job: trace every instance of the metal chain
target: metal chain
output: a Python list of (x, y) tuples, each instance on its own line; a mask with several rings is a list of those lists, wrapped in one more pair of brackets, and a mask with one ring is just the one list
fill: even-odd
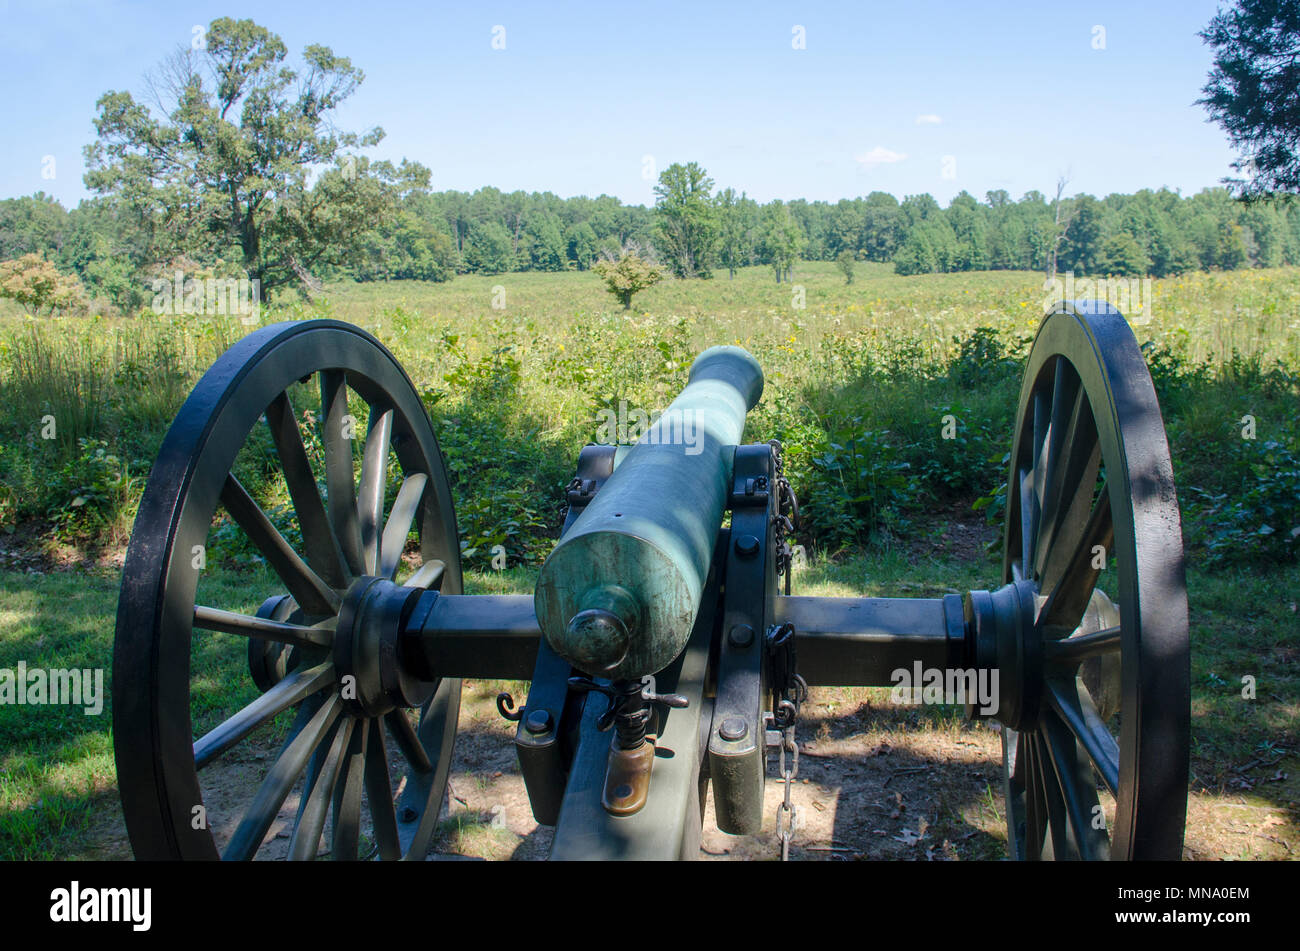
[(789, 540), (796, 530), (798, 522), (798, 503), (790, 483), (784, 474), (781, 442), (771, 439), (768, 444), (772, 448), (777, 496), (777, 513), (774, 517), (774, 543), (777, 575), (784, 576), (784, 592), (787, 597), (791, 592), (791, 580), (794, 552)]
[[(779, 759), (779, 768), (785, 788), (783, 802), (778, 805), (776, 825), (781, 847), (781, 858), (783, 862), (789, 860), (789, 846), (797, 828), (798, 820), (797, 808), (791, 803), (791, 789), (798, 772), (798, 746), (795, 736), (795, 728), (792, 724), (781, 731), (781, 741)], [(791, 762), (787, 767), (786, 754), (788, 750), (791, 754)]]
[[(783, 800), (778, 809), (776, 825), (781, 845), (781, 861), (788, 861), (790, 844), (798, 824), (797, 811), (791, 801), (792, 786), (798, 772), (798, 746), (795, 735), (795, 726), (801, 704), (806, 700), (808, 692), (807, 684), (797, 671), (796, 631), (792, 623), (771, 626), (765, 637), (768, 662), (768, 675), (773, 701), (772, 726), (780, 731), (779, 760), (780, 781), (785, 785)], [(787, 764), (787, 752), (791, 756)]]
[[(779, 773), (784, 787), (783, 801), (778, 805), (776, 821), (777, 834), (781, 845), (781, 861), (788, 861), (790, 845), (798, 826), (798, 811), (791, 801), (792, 788), (798, 773), (798, 745), (795, 734), (795, 725), (800, 705), (807, 696), (807, 683), (797, 674), (794, 644), (795, 632), (793, 625), (787, 624), (769, 630), (767, 639), (776, 708), (773, 712), (774, 725), (780, 729)], [(789, 480), (785, 477), (781, 442), (771, 439), (777, 503), (773, 525), (776, 571), (784, 580), (785, 595), (790, 596), (794, 551), (790, 541), (798, 525), (798, 503)]]

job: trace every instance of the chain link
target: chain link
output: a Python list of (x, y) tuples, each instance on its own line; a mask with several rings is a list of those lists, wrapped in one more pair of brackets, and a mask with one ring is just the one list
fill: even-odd
[[(780, 731), (782, 735), (779, 758), (779, 768), (784, 788), (783, 802), (777, 806), (777, 832), (781, 845), (781, 858), (783, 862), (789, 860), (789, 848), (798, 824), (798, 815), (796, 807), (791, 803), (791, 790), (798, 773), (798, 746), (795, 736), (795, 729), (793, 724)], [(791, 764), (787, 767), (786, 754), (788, 750), (791, 754)]]

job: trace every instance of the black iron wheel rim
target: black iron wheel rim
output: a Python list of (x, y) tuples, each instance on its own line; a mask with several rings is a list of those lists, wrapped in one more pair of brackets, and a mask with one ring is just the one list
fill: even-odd
[[(1186, 811), (1190, 716), (1188, 621), (1180, 522), (1166, 437), (1150, 376), (1130, 327), (1116, 309), (1094, 302), (1070, 302), (1044, 318), (1031, 351), (1020, 401), (1008, 482), (1004, 582), (1028, 579), (1040, 588), (1035, 633), (1045, 645), (1041, 710), (1032, 728), (1019, 732), (1003, 727), (1003, 783), (1006, 800), (1009, 851), (1014, 858), (1176, 859), (1181, 857)], [(1094, 562), (1079, 565), (1077, 552), (1101, 541), (1118, 604), (1118, 623), (1099, 628), (1088, 576)], [(1097, 677), (1097, 668), (1118, 658), (1119, 674), (1102, 694), (1119, 697), (1117, 739), (1092, 691), (1108, 685)], [(1088, 507), (1067, 504), (1068, 477), (1051, 482), (1052, 466), (1077, 478)], [(1114, 796), (1114, 818), (1097, 829), (1098, 784)], [(1090, 623), (1074, 628), (1070, 623), (1083, 600)], [(1079, 458), (1091, 438), (1099, 458), (1091, 465)], [(1092, 495), (1085, 481), (1099, 477), (1105, 479)], [(1086, 687), (1078, 672), (1091, 675)]]
[[(419, 535), (425, 582), (447, 593), (461, 593), (459, 547), (452, 501), (441, 454), (417, 391), (393, 356), (376, 339), (353, 325), (331, 320), (276, 324), (244, 337), (215, 362), (185, 402), (164, 441), (141, 502), (125, 565), (118, 611), (113, 674), (115, 751), (119, 785), (130, 838), (137, 858), (210, 859), (221, 857), (210, 828), (194, 821), (194, 807), (203, 805), (190, 712), (190, 651), (198, 576), (189, 557), (193, 545), (204, 545), (216, 508), (238, 504), (238, 490), (226, 481), (235, 457), (260, 419), (284, 424), (288, 403), (277, 404), (293, 383), (315, 377), (322, 385), (321, 414), (329, 416), (325, 393), (357, 394), (372, 408), (366, 440), (374, 442), (376, 460), (357, 487), (344, 479), (326, 440), (324, 498), (312, 478), (300, 478), (293, 508), (304, 540), (297, 554), (338, 598), (357, 572), (389, 575), (397, 570), (402, 545), (383, 545), (383, 502), (390, 445), (399, 463), (403, 485), (420, 482), (406, 493), (405, 509)], [(303, 742), (312, 746), (297, 774), (307, 773), (296, 831), (312, 798), (326, 800), (335, 820), (334, 858), (359, 857), (350, 829), (363, 785), (370, 800), (377, 850), (383, 858), (421, 858), (431, 839), (445, 788), (459, 706), (460, 682), (444, 679), (422, 709), (418, 729), (402, 714), (384, 720), (410, 766), (400, 803), (377, 809), (385, 783), (376, 764), (385, 754), (384, 732), (376, 720), (350, 722), (322, 647), (317, 683), (302, 684), (298, 719), (256, 795), (266, 793), (276, 766), (301, 757)], [(312, 606), (298, 627), (328, 626), (327, 593), (296, 570), (294, 589)], [(251, 857), (262, 845), (256, 822), (244, 823), (259, 801), (254, 797), (224, 857)], [(333, 770), (338, 796), (324, 792), (311, 773)], [(276, 447), (283, 460), (296, 454), (288, 428)], [(359, 522), (353, 526), (341, 513), (349, 490), (352, 495)], [(333, 569), (321, 570), (323, 554), (333, 543)], [(314, 856), (315, 848), (306, 835), (299, 851)], [(390, 830), (389, 811), (408, 821)], [(267, 558), (283, 581), (286, 575), (274, 558)], [(388, 774), (389, 793), (397, 787)]]

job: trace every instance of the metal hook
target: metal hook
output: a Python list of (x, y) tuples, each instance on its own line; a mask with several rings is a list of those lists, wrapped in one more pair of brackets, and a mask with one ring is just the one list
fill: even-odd
[(524, 708), (515, 709), (515, 702), (512, 696), (509, 692), (500, 692), (496, 698), (496, 703), (499, 714), (504, 718), (513, 722), (517, 722), (521, 720), (524, 714)]

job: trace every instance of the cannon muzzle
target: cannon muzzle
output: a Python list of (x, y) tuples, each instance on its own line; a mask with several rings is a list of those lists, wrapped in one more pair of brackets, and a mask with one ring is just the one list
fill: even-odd
[(734, 448), (741, 440), (747, 411), (758, 403), (764, 384), (758, 361), (740, 347), (722, 346), (705, 350), (692, 365), (687, 386), (631, 450), (542, 566), (535, 592), (536, 614), (542, 631), (553, 649), (578, 669), (595, 676), (629, 680), (660, 671), (676, 658), (688, 641), (699, 608), (730, 486)]

